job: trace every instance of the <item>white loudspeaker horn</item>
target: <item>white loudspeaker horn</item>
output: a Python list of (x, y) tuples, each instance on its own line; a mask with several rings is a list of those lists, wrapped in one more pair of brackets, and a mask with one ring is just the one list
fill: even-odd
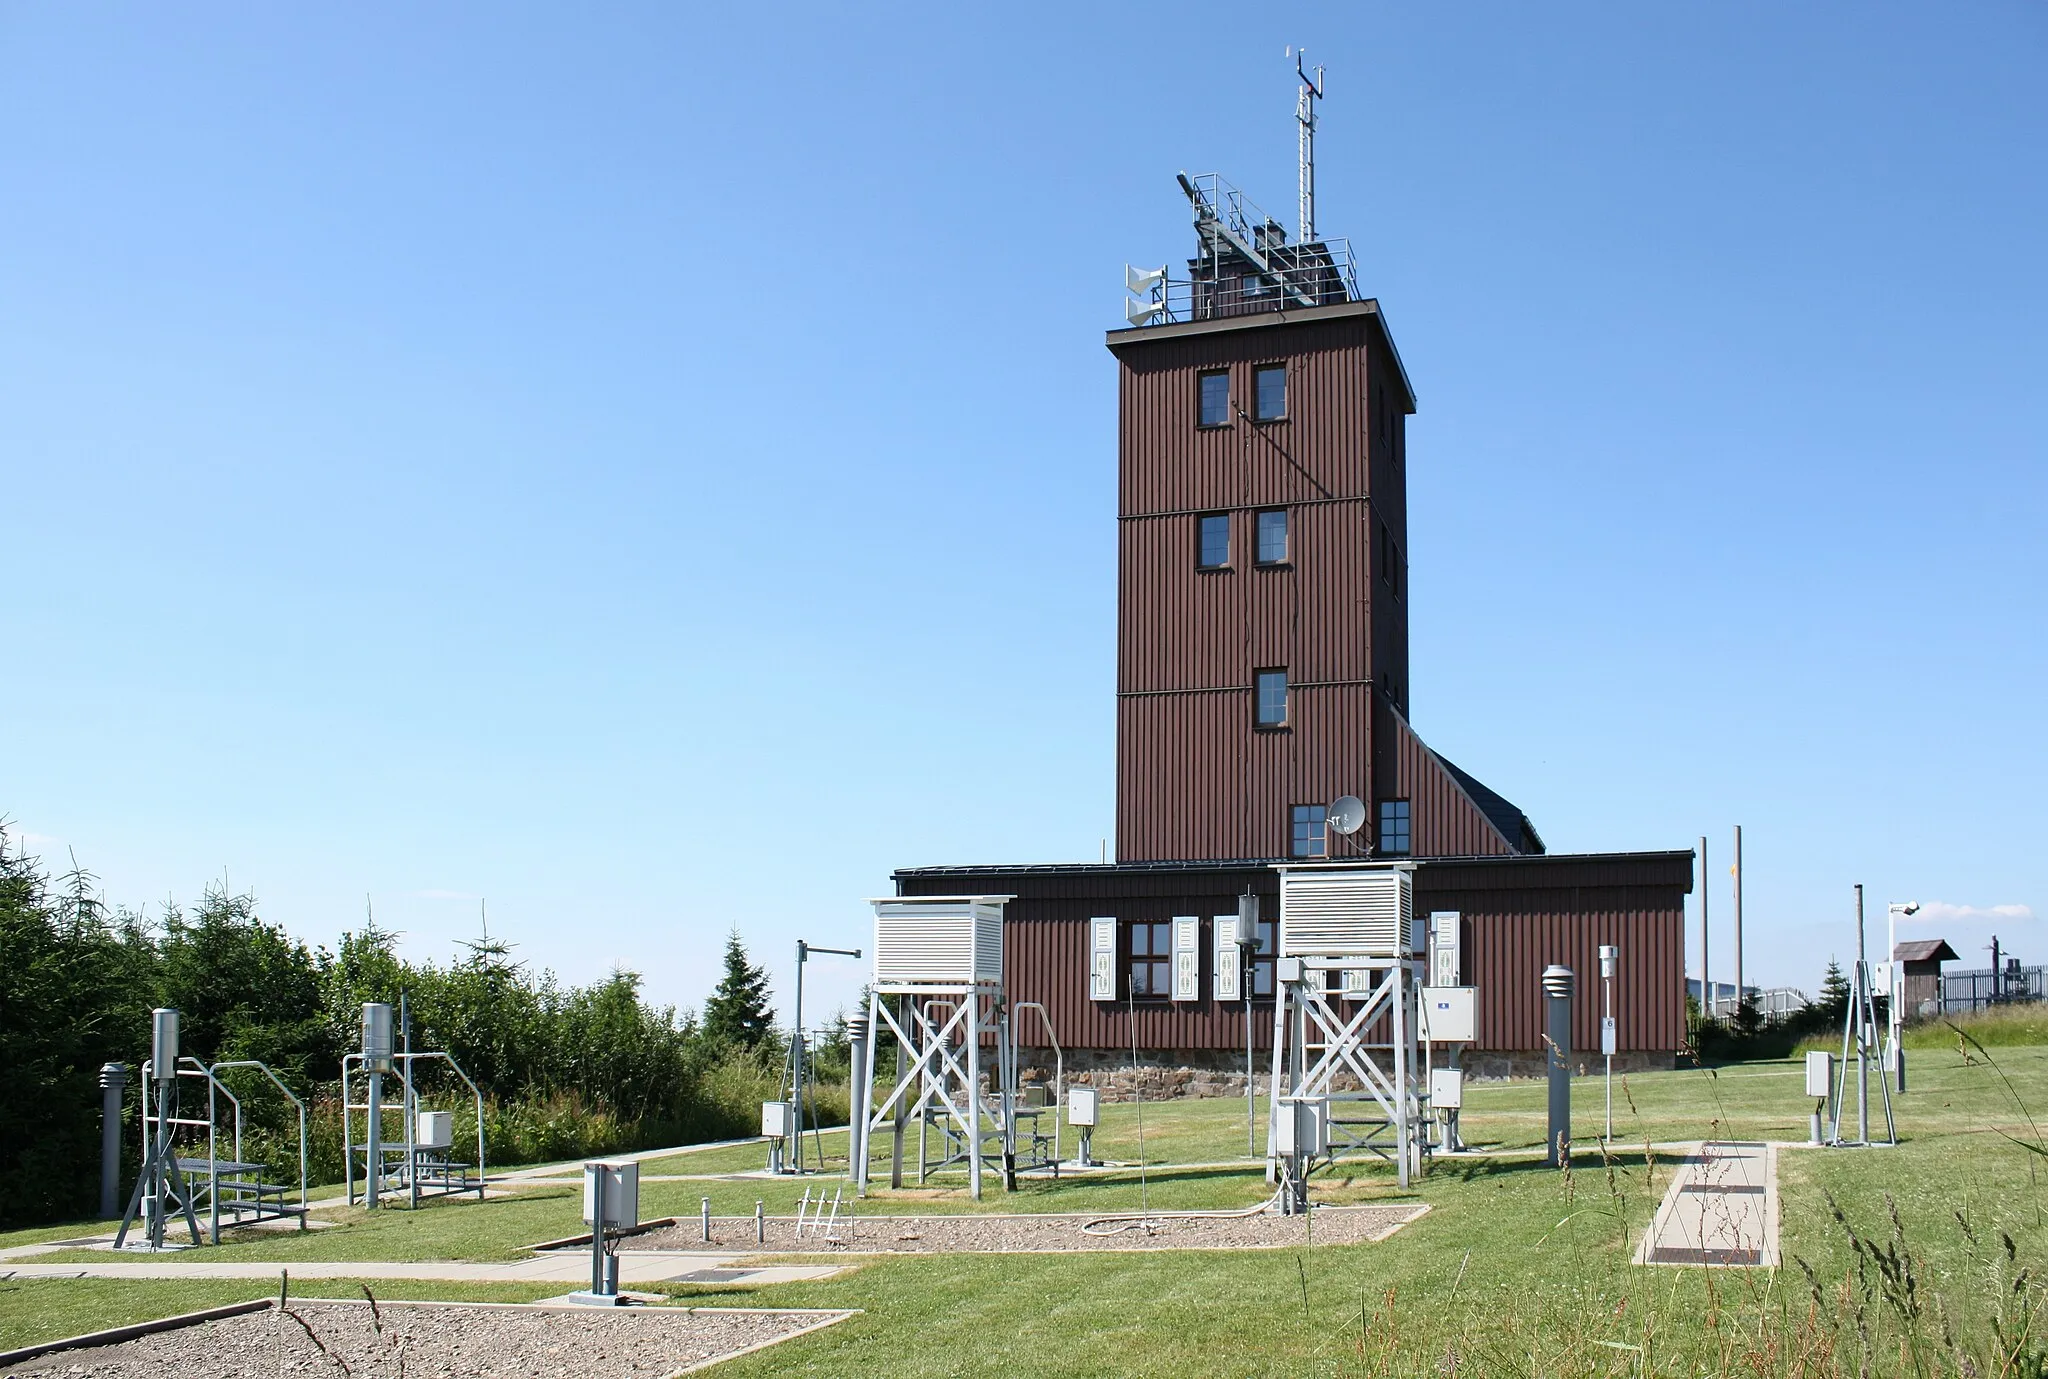
[(1129, 292), (1135, 295), (1142, 295), (1150, 292), (1165, 280), (1168, 271), (1163, 267), (1155, 270), (1141, 270), (1126, 264), (1126, 285)]
[(1167, 309), (1163, 303), (1142, 301), (1126, 301), (1125, 306), (1125, 314), (1128, 322), (1133, 325), (1141, 325), (1163, 315)]

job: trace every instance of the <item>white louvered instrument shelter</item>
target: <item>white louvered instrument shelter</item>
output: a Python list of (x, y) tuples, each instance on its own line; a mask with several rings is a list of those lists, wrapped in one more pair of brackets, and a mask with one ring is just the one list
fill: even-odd
[(1003, 914), (1009, 895), (892, 897), (875, 899), (874, 981), (878, 988), (909, 986), (969, 986), (1003, 982)]
[(1288, 869), (1281, 871), (1280, 954), (1289, 957), (1352, 957), (1397, 958), (1409, 955), (1412, 938), (1412, 884), (1407, 869)]

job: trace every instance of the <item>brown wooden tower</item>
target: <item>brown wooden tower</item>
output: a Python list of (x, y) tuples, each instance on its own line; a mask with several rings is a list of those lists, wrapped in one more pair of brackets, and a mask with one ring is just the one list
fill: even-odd
[(1519, 810), (1431, 752), (1409, 730), (1408, 557), (1405, 421), (1416, 399), (1378, 303), (1352, 292), (1348, 246), (1337, 240), (1288, 245), (1284, 230), (1217, 178), (1182, 179), (1195, 213), (1199, 247), (1184, 283), (1161, 271), (1134, 280), (1151, 298), (1130, 312), (1136, 324), (1107, 337), (1120, 368), (1117, 856), (1122, 861), (1324, 857), (1324, 810), (1338, 796), (1356, 795), (1369, 809), (1365, 829), (1328, 840), (1330, 855), (1430, 856), (1540, 853), (1543, 845)]

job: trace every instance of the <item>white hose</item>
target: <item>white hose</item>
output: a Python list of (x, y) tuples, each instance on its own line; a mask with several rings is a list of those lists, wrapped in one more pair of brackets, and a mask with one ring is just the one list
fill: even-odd
[[(1281, 1192), (1277, 1191), (1262, 1203), (1242, 1209), (1194, 1210), (1111, 1214), (1091, 1218), (1080, 1227), (1083, 1234), (1109, 1236), (1167, 1221), (1180, 1220), (1216, 1220), (1245, 1219), (1269, 1212), (1280, 1199)], [(1106, 1225), (1115, 1227), (1109, 1230), (1095, 1229)]]

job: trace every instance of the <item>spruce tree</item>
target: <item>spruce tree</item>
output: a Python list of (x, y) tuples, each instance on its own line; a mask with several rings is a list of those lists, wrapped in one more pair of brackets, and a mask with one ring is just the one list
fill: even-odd
[(704, 1039), (716, 1044), (757, 1050), (768, 1040), (772, 1031), (772, 1010), (769, 1003), (769, 981), (766, 970), (753, 964), (736, 928), (729, 933), (724, 956), (724, 970), (719, 983), (705, 1005), (701, 1028)]
[(1845, 1018), (1852, 991), (1851, 984), (1837, 961), (1831, 958), (1821, 984), (1817, 1006), (1829, 1024), (1838, 1026)]

